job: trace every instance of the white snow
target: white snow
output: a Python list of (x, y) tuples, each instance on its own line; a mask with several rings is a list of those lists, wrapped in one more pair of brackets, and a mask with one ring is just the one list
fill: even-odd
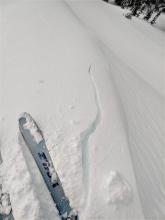
[[(0, 32), (0, 86), (0, 147), (3, 160), (0, 170), (3, 181), (4, 192), (9, 192), (13, 213), (15, 220), (59, 220), (60, 218), (42, 177), (34, 161), (19, 132), (18, 125), (18, 115), (25, 111), (31, 114), (43, 132), (52, 159), (61, 182), (73, 208), (78, 211), (80, 220), (103, 219), (128, 219), (147, 220), (164, 219), (165, 194), (164, 183), (164, 132), (163, 128), (164, 84), (164, 34), (161, 28), (154, 27), (136, 18), (129, 20), (124, 18), (123, 12), (120, 8), (100, 0), (86, 1), (57, 0), (45, 1), (9, 0), (0, 2), (1, 27)], [(26, 126), (31, 132), (38, 143), (42, 137), (35, 136), (37, 128), (28, 120)]]
[(165, 22), (165, 15), (163, 12), (158, 18), (155, 24), (153, 25), (160, 30), (164, 31), (165, 33), (165, 24), (164, 26)]
[(67, 218), (68, 215), (67, 212), (62, 215), (63, 218)]
[(9, 215), (11, 211), (11, 207), (10, 198), (8, 193), (4, 192), (1, 184), (3, 183), (1, 181), (0, 184), (0, 215)]
[(51, 182), (53, 183), (57, 182), (57, 174), (53, 165), (51, 161), (49, 163), (48, 169), (49, 167), (49, 172), (51, 176)]
[(43, 138), (41, 134), (38, 129), (38, 128), (31, 117), (26, 113), (24, 113), (18, 118), (24, 117), (26, 119), (26, 123), (24, 125), (24, 129), (25, 129), (29, 130), (35, 142), (38, 144), (43, 140)]
[(74, 209), (73, 208), (69, 214), (69, 217), (72, 217), (78, 215), (78, 212)]
[(3, 194), (1, 198), (0, 213), (4, 215), (9, 215), (9, 214), (11, 210), (11, 206), (9, 196), (8, 194)]
[(108, 188), (108, 197), (107, 199), (109, 203), (114, 204), (117, 206), (122, 204), (125, 205), (129, 204), (131, 202), (132, 198), (132, 190), (131, 188), (125, 179), (121, 175), (121, 174), (116, 171), (111, 171), (108, 178), (107, 182)]

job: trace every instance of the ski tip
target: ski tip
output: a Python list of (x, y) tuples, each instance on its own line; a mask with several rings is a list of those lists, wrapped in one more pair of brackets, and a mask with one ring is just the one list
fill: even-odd
[(28, 119), (32, 119), (31, 115), (29, 113), (25, 112), (21, 113), (18, 117), (18, 121), (19, 120), (23, 118)]
[(24, 133), (25, 130), (29, 130), (31, 134), (34, 138), (37, 143), (39, 144), (43, 139), (44, 138), (42, 132), (39, 128), (39, 127), (36, 122), (29, 113), (25, 112), (21, 113), (18, 119), (19, 126), (21, 133)]

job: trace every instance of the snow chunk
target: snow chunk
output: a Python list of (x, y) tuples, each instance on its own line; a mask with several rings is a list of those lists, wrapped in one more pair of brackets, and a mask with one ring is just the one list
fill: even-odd
[(11, 205), (9, 195), (8, 193), (3, 193), (2, 188), (2, 186), (0, 186), (0, 214), (3, 215), (9, 215), (11, 211)]
[(67, 212), (65, 212), (62, 216), (63, 218), (67, 218), (68, 216)]
[(130, 186), (123, 176), (118, 172), (116, 171), (111, 171), (109, 175), (109, 177), (107, 182), (108, 186), (108, 202), (111, 204), (119, 205), (120, 204), (126, 205), (129, 204), (132, 199), (132, 190)]
[(51, 177), (51, 181), (53, 184), (57, 182), (58, 180), (57, 174), (54, 167), (52, 162), (50, 160), (49, 165), (49, 173)]
[[(70, 206), (75, 208), (79, 210), (80, 205), (81, 201), (79, 196), (83, 189), (82, 188), (82, 154), (80, 146), (80, 139), (79, 134), (74, 134), (74, 136), (70, 136), (64, 143), (56, 145), (50, 152), (51, 155), (54, 160), (56, 165), (55, 168), (57, 172), (65, 191), (66, 197), (68, 197), (70, 202)], [(49, 140), (52, 139), (53, 138), (49, 138)]]
[(25, 129), (29, 130), (34, 139), (37, 143), (38, 145), (43, 139), (43, 138), (36, 124), (30, 115), (26, 113), (23, 113), (20, 117), (20, 118), (23, 117), (26, 119), (26, 124), (24, 124), (24, 129)]
[(74, 220), (73, 216), (74, 217), (78, 216), (78, 214), (77, 210), (73, 209), (72, 208), (71, 212), (70, 212), (68, 217), (72, 219), (73, 218)]

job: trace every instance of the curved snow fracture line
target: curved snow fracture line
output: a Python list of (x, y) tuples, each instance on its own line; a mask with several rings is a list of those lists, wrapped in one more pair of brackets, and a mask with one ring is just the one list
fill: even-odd
[(80, 143), (82, 151), (82, 158), (83, 176), (83, 182), (84, 186), (83, 199), (82, 204), (83, 202), (83, 207), (86, 207), (89, 201), (89, 196), (90, 178), (90, 170), (89, 153), (90, 155), (89, 148), (89, 139), (91, 136), (96, 130), (101, 120), (101, 106), (99, 98), (99, 93), (96, 84), (95, 80), (91, 72), (91, 65), (89, 69), (89, 74), (91, 82), (93, 89), (96, 106), (97, 111), (95, 119), (91, 122), (87, 129), (83, 131), (80, 135)]

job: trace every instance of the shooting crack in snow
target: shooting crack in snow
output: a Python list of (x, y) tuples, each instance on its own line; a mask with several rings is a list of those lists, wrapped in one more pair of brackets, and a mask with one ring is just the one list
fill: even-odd
[(82, 199), (83, 208), (85, 206), (87, 206), (89, 199), (88, 200), (89, 194), (89, 188), (90, 170), (89, 165), (90, 167), (89, 160), (89, 144), (88, 146), (89, 139), (93, 133), (94, 133), (98, 126), (101, 120), (101, 106), (99, 98), (99, 91), (98, 91), (96, 83), (92, 73), (91, 72), (91, 65), (89, 69), (89, 74), (91, 82), (93, 89), (94, 95), (97, 111), (95, 119), (91, 122), (87, 129), (83, 131), (80, 135), (80, 144), (82, 151), (82, 159), (83, 175), (83, 179), (84, 189)]

